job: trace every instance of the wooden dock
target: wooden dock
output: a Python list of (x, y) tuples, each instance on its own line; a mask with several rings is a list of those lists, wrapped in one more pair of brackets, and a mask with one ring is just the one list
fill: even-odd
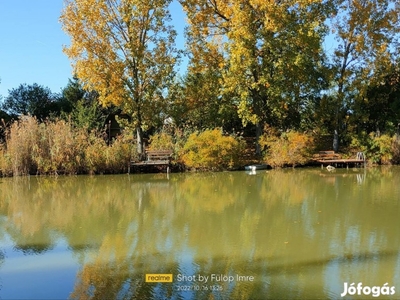
[[(145, 160), (141, 161), (137, 161), (131, 162), (131, 167), (138, 169), (140, 169), (152, 167), (156, 168), (159, 167), (166, 168), (167, 173), (169, 173), (169, 168), (173, 151), (169, 150), (146, 150), (145, 153), (146, 155)], [(129, 174), (130, 172), (130, 167), (129, 169)]]
[(355, 159), (343, 159), (339, 157), (341, 156), (333, 151), (321, 151), (316, 155), (314, 155), (314, 161), (317, 163), (321, 164), (321, 167), (327, 166), (340, 167), (347, 167), (351, 166), (358, 167), (365, 167), (366, 161), (365, 156), (363, 152), (358, 152)]

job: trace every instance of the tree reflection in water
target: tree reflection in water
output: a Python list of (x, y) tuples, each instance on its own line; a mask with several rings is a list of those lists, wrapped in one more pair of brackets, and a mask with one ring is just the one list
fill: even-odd
[[(357, 280), (372, 286), (387, 282), (395, 283), (400, 276), (399, 255), (400, 238), (393, 226), (400, 215), (399, 169), (367, 170), (360, 184), (358, 173), (351, 170), (337, 170), (333, 176), (318, 169), (304, 170), (282, 170), (262, 172), (250, 177), (243, 172), (230, 173), (171, 174), (168, 180), (165, 174), (124, 176), (37, 178), (3, 181), (0, 214), (7, 219), (1, 223), (1, 236), (8, 235), (12, 240), (16, 249), (24, 251), (29, 255), (46, 254), (60, 239), (64, 239), (78, 261), (79, 269), (71, 295), (72, 299), (103, 299), (107, 298), (160, 299), (231, 299), (276, 298), (283, 295), (288, 298), (332, 297), (339, 294), (343, 282)], [(254, 276), (254, 282), (212, 282), (223, 290), (214, 292), (210, 287), (184, 292), (177, 287), (191, 284), (175, 280), (178, 274), (190, 275), (199, 274), (209, 276), (213, 274)], [(159, 274), (172, 274), (176, 277), (172, 284), (144, 283), (146, 273)]]

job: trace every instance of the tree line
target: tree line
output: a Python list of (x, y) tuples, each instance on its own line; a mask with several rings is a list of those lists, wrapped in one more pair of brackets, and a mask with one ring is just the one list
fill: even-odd
[(29, 84), (24, 83), (15, 88), (11, 89), (0, 105), (1, 113), (1, 117), (4, 123), (16, 120), (21, 116), (34, 116), (40, 121), (59, 119), (63, 119), (71, 121), (77, 127), (89, 130), (102, 130), (106, 119), (116, 108), (112, 107), (103, 108), (98, 101), (98, 93), (86, 91), (82, 86), (78, 78), (73, 77), (61, 91), (60, 93), (54, 93), (48, 88), (37, 83)]
[[(281, 132), (292, 130), (312, 132), (317, 136), (331, 136), (333, 150), (338, 151), (340, 146), (349, 146), (355, 137), (373, 132), (392, 134), (399, 133), (400, 119), (400, 57), (399, 53), (400, 3), (393, 0), (312, 0), (308, 1), (290, 0), (283, 1), (247, 0), (179, 0), (188, 20), (185, 34), (187, 49), (177, 49), (175, 44), (176, 34), (169, 11), (172, 0), (90, 0), (66, 0), (60, 19), (64, 31), (71, 37), (71, 44), (63, 50), (71, 60), (77, 77), (69, 85), (81, 84), (81, 93), (76, 99), (96, 99), (104, 107), (115, 107), (130, 118), (121, 120), (121, 125), (135, 132), (139, 154), (143, 151), (143, 135), (151, 129), (160, 127), (165, 119), (172, 118), (176, 127), (201, 129), (221, 127), (228, 132), (243, 131), (259, 139), (263, 134), (265, 126), (272, 127)], [(70, 113), (81, 105), (81, 109), (88, 107), (78, 100), (73, 103), (48, 99), (45, 88), (41, 93), (32, 93), (33, 99), (42, 99), (31, 107), (39, 117), (45, 117), (58, 110)], [(23, 91), (29, 92), (30, 87), (22, 85), (4, 99), (2, 109), (8, 112), (13, 112), (8, 99), (18, 99)], [(179, 75), (177, 68), (183, 55), (187, 55), (189, 61), (185, 75)], [(30, 113), (25, 105), (20, 105), (17, 114)], [(257, 142), (256, 152), (260, 154), (262, 149)]]

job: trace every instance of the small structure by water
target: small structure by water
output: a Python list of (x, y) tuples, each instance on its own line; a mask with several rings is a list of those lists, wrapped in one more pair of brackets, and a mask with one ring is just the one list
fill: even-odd
[(366, 161), (365, 156), (363, 152), (358, 152), (355, 159), (342, 159), (339, 154), (338, 154), (333, 151), (320, 151), (318, 154), (314, 155), (314, 161), (321, 164), (321, 169), (325, 166), (330, 166), (335, 168), (346, 167), (360, 167), (364, 166), (365, 168)]
[[(155, 167), (166, 168), (167, 173), (171, 172), (170, 171), (170, 167), (171, 159), (173, 152), (170, 150), (146, 150), (146, 159), (142, 161), (136, 162), (131, 162), (131, 166), (135, 168), (144, 168)], [(130, 169), (129, 167), (128, 173), (130, 173)]]

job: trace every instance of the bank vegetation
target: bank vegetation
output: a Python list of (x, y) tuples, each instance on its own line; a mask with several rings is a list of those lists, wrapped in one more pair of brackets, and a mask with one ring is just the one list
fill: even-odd
[[(131, 162), (140, 159), (135, 142), (131, 132), (125, 130), (109, 143), (101, 131), (85, 129), (75, 126), (70, 122), (60, 119), (39, 122), (35, 117), (25, 116), (14, 122), (6, 131), (5, 140), (0, 146), (0, 176), (15, 176), (22, 175), (101, 174), (124, 173), (128, 172)], [(302, 166), (309, 165), (312, 161), (312, 155), (319, 149), (323, 149), (323, 139), (312, 133), (304, 133), (296, 131), (290, 131), (280, 132), (273, 128), (266, 127), (260, 139), (263, 156), (258, 158), (254, 152), (254, 139), (247, 139), (242, 136), (224, 133), (221, 128), (199, 131), (170, 129), (157, 132), (150, 136), (148, 148), (154, 150), (172, 150), (174, 154), (172, 162), (173, 167), (180, 170), (209, 170), (213, 171), (242, 169), (247, 163), (265, 163), (274, 168)], [(370, 134), (353, 140), (342, 154), (345, 157), (350, 157), (360, 150), (365, 152), (369, 164), (400, 164), (400, 140), (397, 135), (391, 136), (385, 134), (378, 136)]]

